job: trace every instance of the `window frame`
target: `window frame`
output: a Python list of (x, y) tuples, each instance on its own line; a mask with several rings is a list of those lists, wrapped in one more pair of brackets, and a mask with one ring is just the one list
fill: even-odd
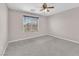
[[(23, 32), (28, 32), (26, 33), (31, 32), (38, 32), (39, 30), (39, 17), (31, 16), (23, 15), (22, 20), (23, 28)], [(26, 17), (37, 18), (38, 23), (37, 30), (38, 31), (26, 31), (24, 30), (24, 26), (23, 21), (24, 23), (24, 17)]]

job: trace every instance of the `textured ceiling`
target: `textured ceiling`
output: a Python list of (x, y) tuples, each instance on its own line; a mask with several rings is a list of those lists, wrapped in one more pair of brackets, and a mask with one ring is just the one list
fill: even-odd
[(40, 11), (41, 7), (43, 3), (9, 3), (7, 4), (8, 8), (17, 10), (21, 10), (21, 11), (33, 13), (45, 16), (49, 16), (57, 13), (65, 11), (76, 7), (79, 7), (79, 3), (47, 3), (49, 7), (50, 6), (54, 6), (55, 8), (54, 9), (50, 9), (50, 12)]

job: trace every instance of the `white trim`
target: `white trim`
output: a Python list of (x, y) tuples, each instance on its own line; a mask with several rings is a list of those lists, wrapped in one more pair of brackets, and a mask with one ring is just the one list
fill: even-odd
[(28, 39), (34, 38), (42, 36), (45, 36), (47, 34), (40, 34), (42, 35), (30, 37), (22, 39), (15, 40), (11, 41), (8, 41), (8, 43), (6, 41), (6, 44), (4, 48), (1, 56), (4, 56), (4, 54), (8, 45), (9, 42), (10, 43), (15, 42)]
[(47, 34), (41, 34), (41, 35), (29, 37), (24, 38), (15, 40), (9, 41), (7, 42), (10, 43), (15, 42), (23, 40), (30, 39), (42, 36), (45, 36)]
[(52, 36), (58, 38), (69, 41), (75, 43), (79, 44), (79, 42), (78, 41), (67, 38), (55, 35), (47, 34), (50, 36)]
[[(23, 40), (30, 39), (42, 36), (45, 36), (46, 34), (41, 34), (41, 35), (30, 37), (27, 38), (27, 37), (23, 39), (24, 38), (20, 39), (9, 41), (7, 42), (10, 43), (15, 42)], [(62, 37), (55, 35), (48, 34), (50, 36), (52, 36), (58, 38), (69, 41), (75, 43), (79, 44), (79, 42), (68, 38)], [(7, 43), (6, 47), (8, 45)]]
[[(3, 56), (8, 45), (8, 43), (16, 42), (19, 41), (29, 39), (38, 37), (47, 35), (45, 34), (41, 34), (41, 35), (30, 37), (22, 39), (21, 39), (10, 41), (9, 40), (5, 47), (3, 51), (2, 56)], [(62, 37), (55, 35), (47, 34), (50, 36), (51, 36), (62, 39), (63, 40), (69, 41), (74, 43), (79, 44), (79, 42), (74, 40), (63, 37)]]
[(3, 50), (2, 55), (3, 56), (4, 56), (6, 49), (8, 45), (8, 42), (6, 42), (6, 44)]

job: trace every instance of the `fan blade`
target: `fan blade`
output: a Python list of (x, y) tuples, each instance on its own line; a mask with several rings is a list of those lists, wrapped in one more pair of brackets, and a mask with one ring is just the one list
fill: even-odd
[(49, 8), (55, 8), (53, 7), (46, 7)]

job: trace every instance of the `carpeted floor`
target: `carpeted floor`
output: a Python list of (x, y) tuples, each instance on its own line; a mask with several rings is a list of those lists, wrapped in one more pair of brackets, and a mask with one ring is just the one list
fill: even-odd
[(9, 44), (4, 55), (5, 56), (79, 56), (79, 44), (74, 43), (61, 39), (49, 36), (43, 36), (41, 37), (30, 39), (25, 40), (12, 43)]

